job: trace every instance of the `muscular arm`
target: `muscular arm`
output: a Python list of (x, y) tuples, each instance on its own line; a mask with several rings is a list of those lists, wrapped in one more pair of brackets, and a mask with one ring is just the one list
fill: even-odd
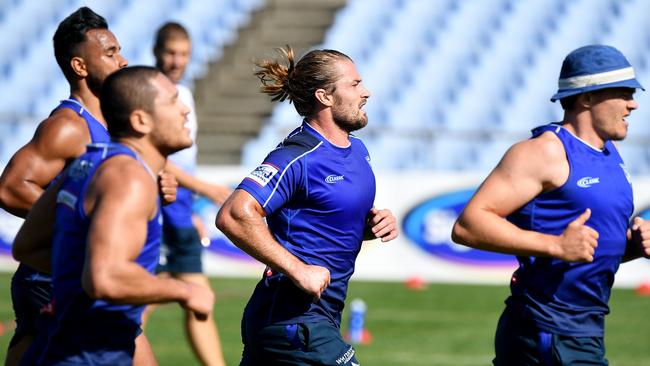
[(90, 136), (85, 123), (75, 112), (67, 109), (61, 109), (40, 124), (31, 140), (14, 154), (0, 177), (0, 207), (13, 214), (24, 218), (34, 203), (43, 192), (45, 186), (61, 172), (66, 163), (82, 154), (86, 150), (86, 146), (90, 141)]
[(285, 274), (299, 287), (318, 299), (329, 283), (329, 272), (325, 267), (307, 265), (288, 251), (274, 239), (263, 219), (266, 213), (257, 201), (246, 191), (237, 189), (223, 205), (216, 218), (216, 226), (236, 245), (247, 253), (268, 266)]
[(232, 192), (230, 188), (224, 185), (214, 184), (205, 181), (189, 174), (179, 167), (179, 166), (168, 160), (165, 167), (165, 171), (169, 172), (175, 176), (179, 185), (208, 198), (215, 203), (221, 205), (225, 202), (228, 197)]
[(56, 200), (58, 189), (62, 181), (60, 180), (48, 187), (48, 188), (33, 205), (15, 238), (12, 247), (12, 253), (15, 259), (29, 266), (42, 272), (51, 273), (51, 261), (52, 243), (54, 232)]
[(211, 311), (214, 298), (210, 289), (169, 278), (159, 278), (149, 273), (135, 261), (142, 249), (147, 237), (147, 223), (157, 211), (157, 184), (139, 163), (127, 157), (120, 156), (111, 159), (103, 164), (96, 173), (84, 203), (91, 219), (87, 242), (87, 250), (82, 279), (83, 288), (91, 297), (118, 303), (141, 304), (176, 301), (193, 311), (206, 314)]
[[(563, 235), (557, 236), (521, 229), (504, 218), (520, 208), (540, 193), (559, 187), (567, 180), (569, 169), (563, 146), (555, 136), (548, 132), (537, 138), (525, 141), (513, 146), (483, 183), (464, 209), (454, 226), (452, 236), (453, 241), (475, 248), (517, 255), (553, 257), (571, 261), (578, 260), (592, 260), (593, 248), (589, 249), (591, 244), (596, 245), (597, 234), (594, 230), (583, 225), (590, 213), (586, 212), (569, 226)], [(596, 235), (595, 239), (589, 236)]]

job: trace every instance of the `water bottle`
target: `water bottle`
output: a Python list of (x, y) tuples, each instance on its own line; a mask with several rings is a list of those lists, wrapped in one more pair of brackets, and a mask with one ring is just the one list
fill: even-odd
[(348, 330), (350, 343), (354, 344), (358, 344), (362, 343), (363, 339), (363, 335), (365, 326), (365, 316), (367, 309), (367, 307), (364, 301), (360, 299), (353, 299), (350, 304), (350, 311), (349, 326)]

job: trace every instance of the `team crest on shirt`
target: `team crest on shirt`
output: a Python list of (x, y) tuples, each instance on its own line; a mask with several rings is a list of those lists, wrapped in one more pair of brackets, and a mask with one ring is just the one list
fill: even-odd
[(263, 163), (252, 171), (247, 178), (252, 180), (258, 184), (263, 187), (270, 182), (274, 175), (278, 173), (278, 168), (268, 163)]
[(631, 177), (624, 164), (623, 163), (619, 163), (619, 165), (623, 171), (627, 181), (631, 186), (632, 182)]
[(93, 163), (89, 161), (85, 160), (78, 160), (70, 167), (68, 175), (71, 179), (76, 180), (80, 180), (84, 179), (88, 176), (89, 172), (93, 167)]

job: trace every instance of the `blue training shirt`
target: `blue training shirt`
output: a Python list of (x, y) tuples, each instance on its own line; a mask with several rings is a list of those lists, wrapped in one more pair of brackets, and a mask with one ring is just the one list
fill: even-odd
[(110, 141), (110, 136), (105, 126), (100, 122), (80, 103), (75, 99), (71, 97), (71, 98), (61, 101), (59, 105), (51, 112), (53, 113), (62, 108), (68, 108), (73, 110), (85, 120), (91, 137), (91, 143), (106, 143)]
[[(84, 210), (84, 199), (90, 182), (99, 166), (108, 159), (117, 155), (127, 155), (137, 160), (138, 156), (131, 150), (122, 144), (112, 142), (105, 144), (90, 144), (87, 151), (70, 166), (57, 196), (55, 236), (53, 241), (52, 260), (56, 326), (50, 338), (49, 353), (56, 352), (65, 352), (66, 346), (75, 342), (102, 343), (111, 338), (125, 338), (118, 342), (132, 342), (137, 334), (145, 305), (116, 304), (90, 298), (82, 287), (81, 281), (86, 252), (86, 244), (90, 221)], [(162, 231), (160, 210), (156, 217), (148, 222), (146, 241), (136, 262), (152, 274), (158, 262), (160, 240)], [(143, 162), (143, 169), (148, 169)]]
[(266, 211), (268, 227), (277, 241), (293, 254), (308, 264), (326, 267), (330, 271), (331, 282), (317, 303), (312, 303), (312, 298), (295, 286), (290, 279), (279, 272), (261, 279), (247, 307), (245, 318), (260, 326), (301, 322), (311, 322), (327, 320), (339, 327), (347, 291), (348, 282), (354, 271), (355, 261), (361, 247), (368, 213), (373, 206), (376, 186), (368, 152), (362, 141), (352, 136), (348, 147), (336, 147), (304, 121), (302, 126), (293, 131), (238, 187), (251, 194)]
[(594, 148), (557, 124), (551, 124), (533, 129), (533, 138), (547, 131), (553, 131), (563, 143), (570, 168), (569, 176), (564, 185), (552, 191), (540, 194), (520, 209), (508, 217), (511, 222), (523, 229), (555, 235), (561, 235), (568, 225), (588, 208), (592, 211), (590, 219), (585, 224), (600, 233), (593, 263), (570, 263), (554, 258), (518, 257), (520, 266), (513, 275), (511, 286), (512, 295), (507, 301), (508, 305), (524, 307), (524, 314), (531, 319), (544, 331), (573, 337), (603, 336), (605, 315), (609, 313), (608, 302), (615, 275), (626, 249), (629, 219), (634, 209), (631, 181), (620, 155), (612, 142), (607, 141), (602, 150)]

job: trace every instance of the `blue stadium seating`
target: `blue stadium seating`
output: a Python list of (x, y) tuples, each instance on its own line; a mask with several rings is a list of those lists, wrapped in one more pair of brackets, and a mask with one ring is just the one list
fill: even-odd
[(250, 13), (263, 4), (262, 0), (49, 0), (0, 0), (0, 47), (3, 51), (0, 59), (0, 133), (0, 166), (7, 162), (10, 156), (32, 136), (37, 122), (42, 120), (61, 99), (67, 98), (69, 92), (67, 84), (54, 59), (52, 47), (52, 36), (59, 22), (78, 7), (88, 6), (107, 19), (109, 26), (122, 45), (122, 52), (131, 64), (153, 64), (152, 45), (155, 30), (165, 21), (178, 21), (188, 27), (193, 40), (193, 57), (187, 73), (188, 81), (200, 76), (205, 72), (208, 61), (221, 55), (220, 50), (227, 44), (235, 40), (237, 28), (249, 21)]
[[(490, 169), (513, 142), (527, 137), (532, 126), (562, 119), (561, 106), (548, 100), (555, 90), (562, 59), (570, 50), (589, 43), (610, 44), (622, 50), (636, 68), (639, 80), (650, 87), (650, 30), (645, 19), (650, 12), (650, 0), (350, 0), (337, 14), (321, 46), (341, 50), (354, 59), (366, 85), (373, 94), (366, 107), (371, 124), (358, 134), (366, 141), (377, 169), (470, 170), (484, 171)], [(0, 34), (13, 36), (0, 38), (0, 94), (0, 164), (7, 161), (19, 141), (27, 141), (34, 127), (67, 92), (67, 86), (52, 56), (51, 37), (58, 22), (77, 7), (87, 5), (106, 17), (131, 64), (152, 64), (152, 34), (163, 21), (176, 20), (187, 26), (194, 40), (193, 61), (188, 70), (188, 80), (203, 76), (209, 61), (220, 57), (224, 45), (235, 41), (236, 29), (247, 22), (253, 9), (262, 5), (264, 0), (36, 0), (0, 0)], [(650, 130), (646, 124), (650, 119), (650, 93), (638, 92), (636, 97), (641, 107), (630, 116), (630, 137), (619, 145), (632, 174), (650, 174)], [(291, 130), (302, 121), (290, 103), (279, 103), (257, 139), (245, 144), (242, 160), (243, 165), (254, 165)]]
[[(373, 0), (351, 0), (337, 15), (322, 46), (342, 50), (354, 59), (365, 83), (373, 93), (366, 107), (370, 123), (359, 135), (365, 139), (373, 157), (373, 166), (384, 169), (469, 170), (484, 171), (492, 168), (511, 144), (528, 136), (532, 127), (563, 118), (561, 106), (548, 100), (557, 87), (557, 79), (563, 58), (571, 50), (586, 44), (601, 43), (610, 44), (622, 50), (634, 65), (641, 82), (650, 85), (650, 29), (645, 23), (646, 14), (650, 13), (650, 0), (577, 0), (569, 2), (561, 0), (445, 0), (435, 1), (413, 0), (382, 0), (378, 7)], [(650, 173), (650, 130), (645, 124), (650, 118), (650, 94), (639, 92), (636, 97), (642, 107), (630, 116), (630, 138), (619, 144), (630, 171), (635, 174)], [(259, 149), (270, 144), (271, 137), (278, 137), (299, 123), (300, 119), (290, 104), (278, 104), (258, 140), (266, 143), (249, 142), (246, 149)], [(250, 164), (249, 154), (244, 153), (244, 163)]]

